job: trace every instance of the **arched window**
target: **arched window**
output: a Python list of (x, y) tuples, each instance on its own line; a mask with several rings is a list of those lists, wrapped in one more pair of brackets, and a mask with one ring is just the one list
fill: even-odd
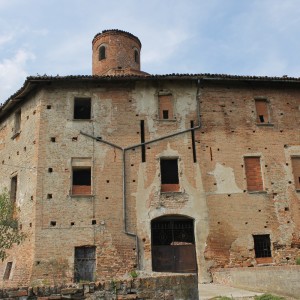
[(134, 59), (136, 63), (139, 63), (139, 54), (138, 50), (135, 49), (134, 52)]
[(100, 46), (99, 51), (99, 60), (102, 60), (106, 58), (106, 47), (104, 46)]

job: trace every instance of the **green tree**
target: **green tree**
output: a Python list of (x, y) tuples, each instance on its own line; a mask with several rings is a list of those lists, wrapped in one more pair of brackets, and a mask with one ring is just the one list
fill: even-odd
[(24, 240), (26, 236), (23, 232), (19, 231), (18, 225), (18, 221), (16, 217), (15, 208), (15, 204), (11, 202), (7, 190), (5, 190), (0, 193), (0, 259), (3, 261), (6, 257), (6, 251), (11, 248), (15, 244), (20, 244)]

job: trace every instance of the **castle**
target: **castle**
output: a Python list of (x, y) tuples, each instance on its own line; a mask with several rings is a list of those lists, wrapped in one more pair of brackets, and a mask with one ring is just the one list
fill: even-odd
[(67, 282), (94, 281), (104, 278), (109, 279), (136, 271), (149, 272), (197, 273), (199, 282), (210, 282), (210, 271), (216, 268), (243, 267), (266, 265), (293, 265), (300, 254), (300, 79), (287, 77), (264, 77), (209, 74), (178, 74), (152, 75), (141, 71), (141, 42), (135, 35), (119, 30), (107, 30), (95, 35), (92, 44), (92, 76), (28, 76), (23, 86), (0, 107), (0, 187), (10, 189), (10, 196), (17, 209), (20, 229), (27, 235), (26, 240), (9, 251), (7, 259), (0, 264), (0, 281), (7, 286), (28, 285), (41, 280), (52, 283), (54, 270), (57, 277), (63, 267)]

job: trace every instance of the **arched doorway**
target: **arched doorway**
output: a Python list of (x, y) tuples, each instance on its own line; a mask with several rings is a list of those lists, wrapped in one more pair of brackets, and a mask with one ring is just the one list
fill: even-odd
[(197, 268), (194, 233), (194, 219), (177, 215), (170, 215), (157, 218), (151, 221), (152, 257), (152, 270), (159, 272), (167, 272), (184, 273), (197, 272)]

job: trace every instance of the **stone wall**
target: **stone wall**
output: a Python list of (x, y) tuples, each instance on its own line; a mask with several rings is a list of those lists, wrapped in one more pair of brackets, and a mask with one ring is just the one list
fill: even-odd
[(231, 268), (214, 270), (212, 274), (214, 283), (226, 284), (235, 287), (245, 288), (251, 290), (266, 292), (277, 293), (288, 296), (295, 297), (296, 299), (300, 299), (300, 266), (287, 266), (283, 267), (271, 266), (269, 267), (238, 268)]
[(164, 299), (173, 300), (198, 300), (197, 278), (196, 275), (175, 275), (173, 276), (166, 276), (146, 278), (139, 278), (121, 281), (109, 281), (98, 283), (82, 283), (77, 285), (63, 286), (58, 286), (24, 287), (16, 289), (12, 289), (0, 290), (0, 299), (7, 299), (11, 300), (15, 299), (30, 300), (48, 300), (71, 299), (87, 299), (92, 300), (96, 299), (111, 300), (116, 299), (120, 300), (133, 299), (147, 300), (145, 299), (158, 300)]

